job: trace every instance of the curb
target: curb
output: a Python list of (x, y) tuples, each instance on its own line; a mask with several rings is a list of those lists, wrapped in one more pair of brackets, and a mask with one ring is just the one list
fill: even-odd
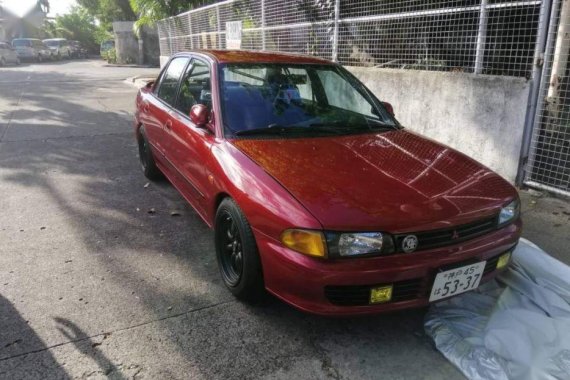
[(124, 82), (128, 84), (136, 87), (140, 89), (141, 88), (145, 86), (149, 82), (156, 79), (153, 77), (148, 77), (134, 76), (136, 77), (131, 77), (126, 79)]

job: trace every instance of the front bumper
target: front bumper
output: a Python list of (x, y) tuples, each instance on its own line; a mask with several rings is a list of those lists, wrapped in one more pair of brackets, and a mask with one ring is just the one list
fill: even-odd
[[(372, 314), (425, 306), (429, 304), (429, 296), (436, 273), (442, 268), (457, 267), (478, 261), (487, 260), (487, 265), (481, 283), (490, 280), (502, 270), (496, 270), (496, 261), (500, 255), (513, 249), (520, 238), (522, 223), (520, 218), (515, 223), (480, 237), (455, 245), (407, 254), (398, 254), (382, 257), (336, 260), (319, 260), (295, 252), (283, 246), (279, 242), (257, 230), (254, 231), (263, 266), (264, 278), (267, 290), (286, 302), (304, 311), (321, 315), (342, 316)], [(393, 300), (384, 304), (362, 305), (341, 305), (335, 295), (346, 289), (349, 293), (385, 284), (394, 284)]]

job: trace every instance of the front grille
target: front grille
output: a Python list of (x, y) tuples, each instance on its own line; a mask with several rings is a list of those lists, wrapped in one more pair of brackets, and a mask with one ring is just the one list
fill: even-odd
[[(357, 286), (325, 286), (325, 297), (333, 304), (341, 306), (358, 306), (369, 305), (370, 292), (370, 288), (383, 285), (361, 285)], [(420, 297), (422, 279), (412, 279), (393, 283), (392, 300), (389, 302), (397, 302), (415, 299)]]
[(424, 232), (410, 233), (398, 235), (395, 236), (396, 245), (398, 252), (402, 252), (402, 242), (407, 235), (415, 235), (418, 239), (418, 245), (415, 251), (418, 251), (451, 245), (466, 241), (485, 234), (491, 232), (497, 228), (497, 218), (494, 217), (483, 220), (451, 228)]

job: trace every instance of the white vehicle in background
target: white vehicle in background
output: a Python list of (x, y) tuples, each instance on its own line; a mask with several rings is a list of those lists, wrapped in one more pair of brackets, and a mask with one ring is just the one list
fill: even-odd
[(47, 60), (52, 59), (52, 55), (51, 51), (42, 41), (38, 39), (26, 38), (18, 38), (13, 40), (12, 41), (12, 47), (14, 47), (17, 52), (18, 56), (21, 60), (31, 60), (35, 61), (40, 62)]
[(14, 64), (18, 65), (20, 64), (20, 60), (16, 51), (10, 44), (2, 42), (0, 42), (0, 67), (9, 64)]
[(60, 38), (56, 38), (52, 39), (46, 39), (42, 42), (52, 51), (52, 56), (56, 59), (66, 58), (67, 59), (71, 59), (73, 54), (73, 49), (69, 43), (68, 39)]

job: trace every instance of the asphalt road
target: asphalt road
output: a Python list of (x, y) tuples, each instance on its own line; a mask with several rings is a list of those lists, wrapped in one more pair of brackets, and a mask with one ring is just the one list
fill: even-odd
[[(122, 82), (129, 76), (153, 74), (156, 70), (108, 67), (99, 61), (75, 61), (0, 68), (0, 379), (59, 378), (170, 378), (387, 379), (439, 379), (462, 378), (461, 374), (437, 352), (423, 330), (424, 310), (355, 319), (327, 319), (304, 314), (274, 299), (254, 307), (237, 302), (222, 286), (215, 261), (212, 233), (167, 182), (148, 185), (140, 170), (131, 125), (136, 89)], [(181, 216), (170, 216), (176, 210)]]

